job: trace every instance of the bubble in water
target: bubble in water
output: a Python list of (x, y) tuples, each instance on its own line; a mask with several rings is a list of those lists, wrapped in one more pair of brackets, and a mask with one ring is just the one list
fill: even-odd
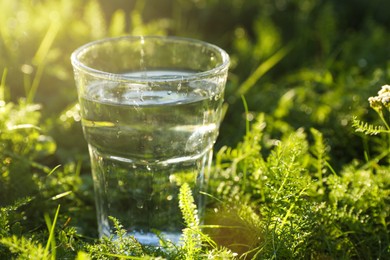
[(185, 151), (189, 152), (193, 152), (197, 149), (202, 146), (202, 140), (204, 136), (205, 132), (203, 131), (195, 131), (188, 139), (185, 146)]

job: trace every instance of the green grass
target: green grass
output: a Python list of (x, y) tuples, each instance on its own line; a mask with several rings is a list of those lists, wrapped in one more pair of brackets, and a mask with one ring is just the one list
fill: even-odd
[[(99, 1), (95, 0), (15, 1), (0, 0), (0, 259), (7, 259), (318, 259), (390, 259), (389, 223), (390, 219), (390, 116), (387, 87), (380, 89), (390, 81), (389, 18), (386, 12), (390, 4), (385, 1), (315, 1), (309, 0), (261, 1), (209, 0), (190, 1), (174, 0), (158, 1), (152, 6), (143, 1)], [(232, 61), (225, 97), (225, 115), (216, 146), (209, 186), (207, 210), (204, 223), (198, 220), (191, 192), (186, 183), (181, 186), (180, 205), (185, 225), (182, 244), (175, 245), (161, 237), (162, 248), (147, 247), (127, 235), (118, 220), (112, 218), (117, 236), (98, 240), (89, 159), (78, 115), (77, 98), (69, 56), (74, 49), (87, 42), (105, 37), (127, 34), (152, 34), (194, 37), (217, 44), (228, 51)]]

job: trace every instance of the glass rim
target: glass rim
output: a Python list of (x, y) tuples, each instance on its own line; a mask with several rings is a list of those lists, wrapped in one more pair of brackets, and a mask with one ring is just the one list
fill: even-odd
[[(187, 81), (209, 77), (222, 72), (228, 69), (230, 62), (230, 58), (227, 52), (221, 48), (213, 44), (200, 40), (190, 38), (173, 36), (152, 36), (125, 36), (104, 38), (99, 40), (92, 41), (81, 46), (74, 51), (71, 55), (71, 60), (72, 66), (95, 77), (99, 78), (108, 79), (113, 81), (142, 82), (162, 82), (183, 81)], [(79, 57), (89, 50), (91, 47), (103, 44), (109, 42), (124, 40), (149, 40), (147, 39), (166, 40), (174, 42), (178, 42), (204, 46), (214, 51), (220, 55), (222, 62), (213, 68), (205, 71), (197, 72), (187, 75), (180, 75), (164, 76), (164, 78), (152, 77), (143, 77), (127, 75), (99, 70), (87, 65), (79, 60)]]

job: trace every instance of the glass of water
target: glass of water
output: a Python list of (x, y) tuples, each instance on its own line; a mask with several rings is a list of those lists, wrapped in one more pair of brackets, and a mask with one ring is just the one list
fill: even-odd
[(229, 55), (217, 46), (197, 40), (183, 38), (150, 36), (146, 37), (127, 36), (105, 39), (89, 43), (76, 50), (71, 57), (78, 93), (84, 136), (88, 143), (95, 191), (99, 236), (109, 236), (113, 234), (110, 216), (119, 220), (125, 229), (142, 243), (152, 245), (158, 245), (160, 235), (178, 243), (183, 226), (183, 222), (178, 201), (178, 193), (181, 185), (186, 182), (191, 186), (200, 215), (204, 207), (201, 191), (205, 191), (212, 154), (212, 148), (217, 137), (220, 124), (224, 90), (229, 66)]

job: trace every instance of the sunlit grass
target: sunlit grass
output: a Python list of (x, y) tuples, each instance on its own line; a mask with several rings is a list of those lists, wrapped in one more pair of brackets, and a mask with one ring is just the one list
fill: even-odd
[[(340, 15), (360, 6), (346, 6), (336, 1), (232, 1), (166, 1), (167, 8), (159, 2), (150, 7), (145, 0), (118, 6), (109, 11), (104, 3), (96, 0), (16, 1), (0, 0), (0, 258), (69, 259), (235, 259), (390, 259), (389, 223), (390, 219), (389, 112), (387, 94), (374, 106), (367, 101), (390, 80), (388, 43), (390, 39), (384, 18), (372, 16), (377, 10), (368, 1), (359, 21)], [(221, 128), (209, 183), (207, 211), (204, 222), (196, 218), (196, 208), (184, 177), (179, 181), (182, 186), (180, 203), (185, 225), (183, 240), (177, 245), (161, 237), (161, 248), (147, 247), (129, 236), (117, 220), (112, 219), (117, 236), (98, 240), (88, 156), (83, 139), (69, 57), (73, 50), (84, 43), (100, 38), (127, 34), (151, 34), (189, 36), (211, 41), (228, 50), (232, 63), (225, 98), (225, 120)], [(383, 2), (383, 10), (390, 6)], [(356, 22), (348, 25), (349, 18)]]

